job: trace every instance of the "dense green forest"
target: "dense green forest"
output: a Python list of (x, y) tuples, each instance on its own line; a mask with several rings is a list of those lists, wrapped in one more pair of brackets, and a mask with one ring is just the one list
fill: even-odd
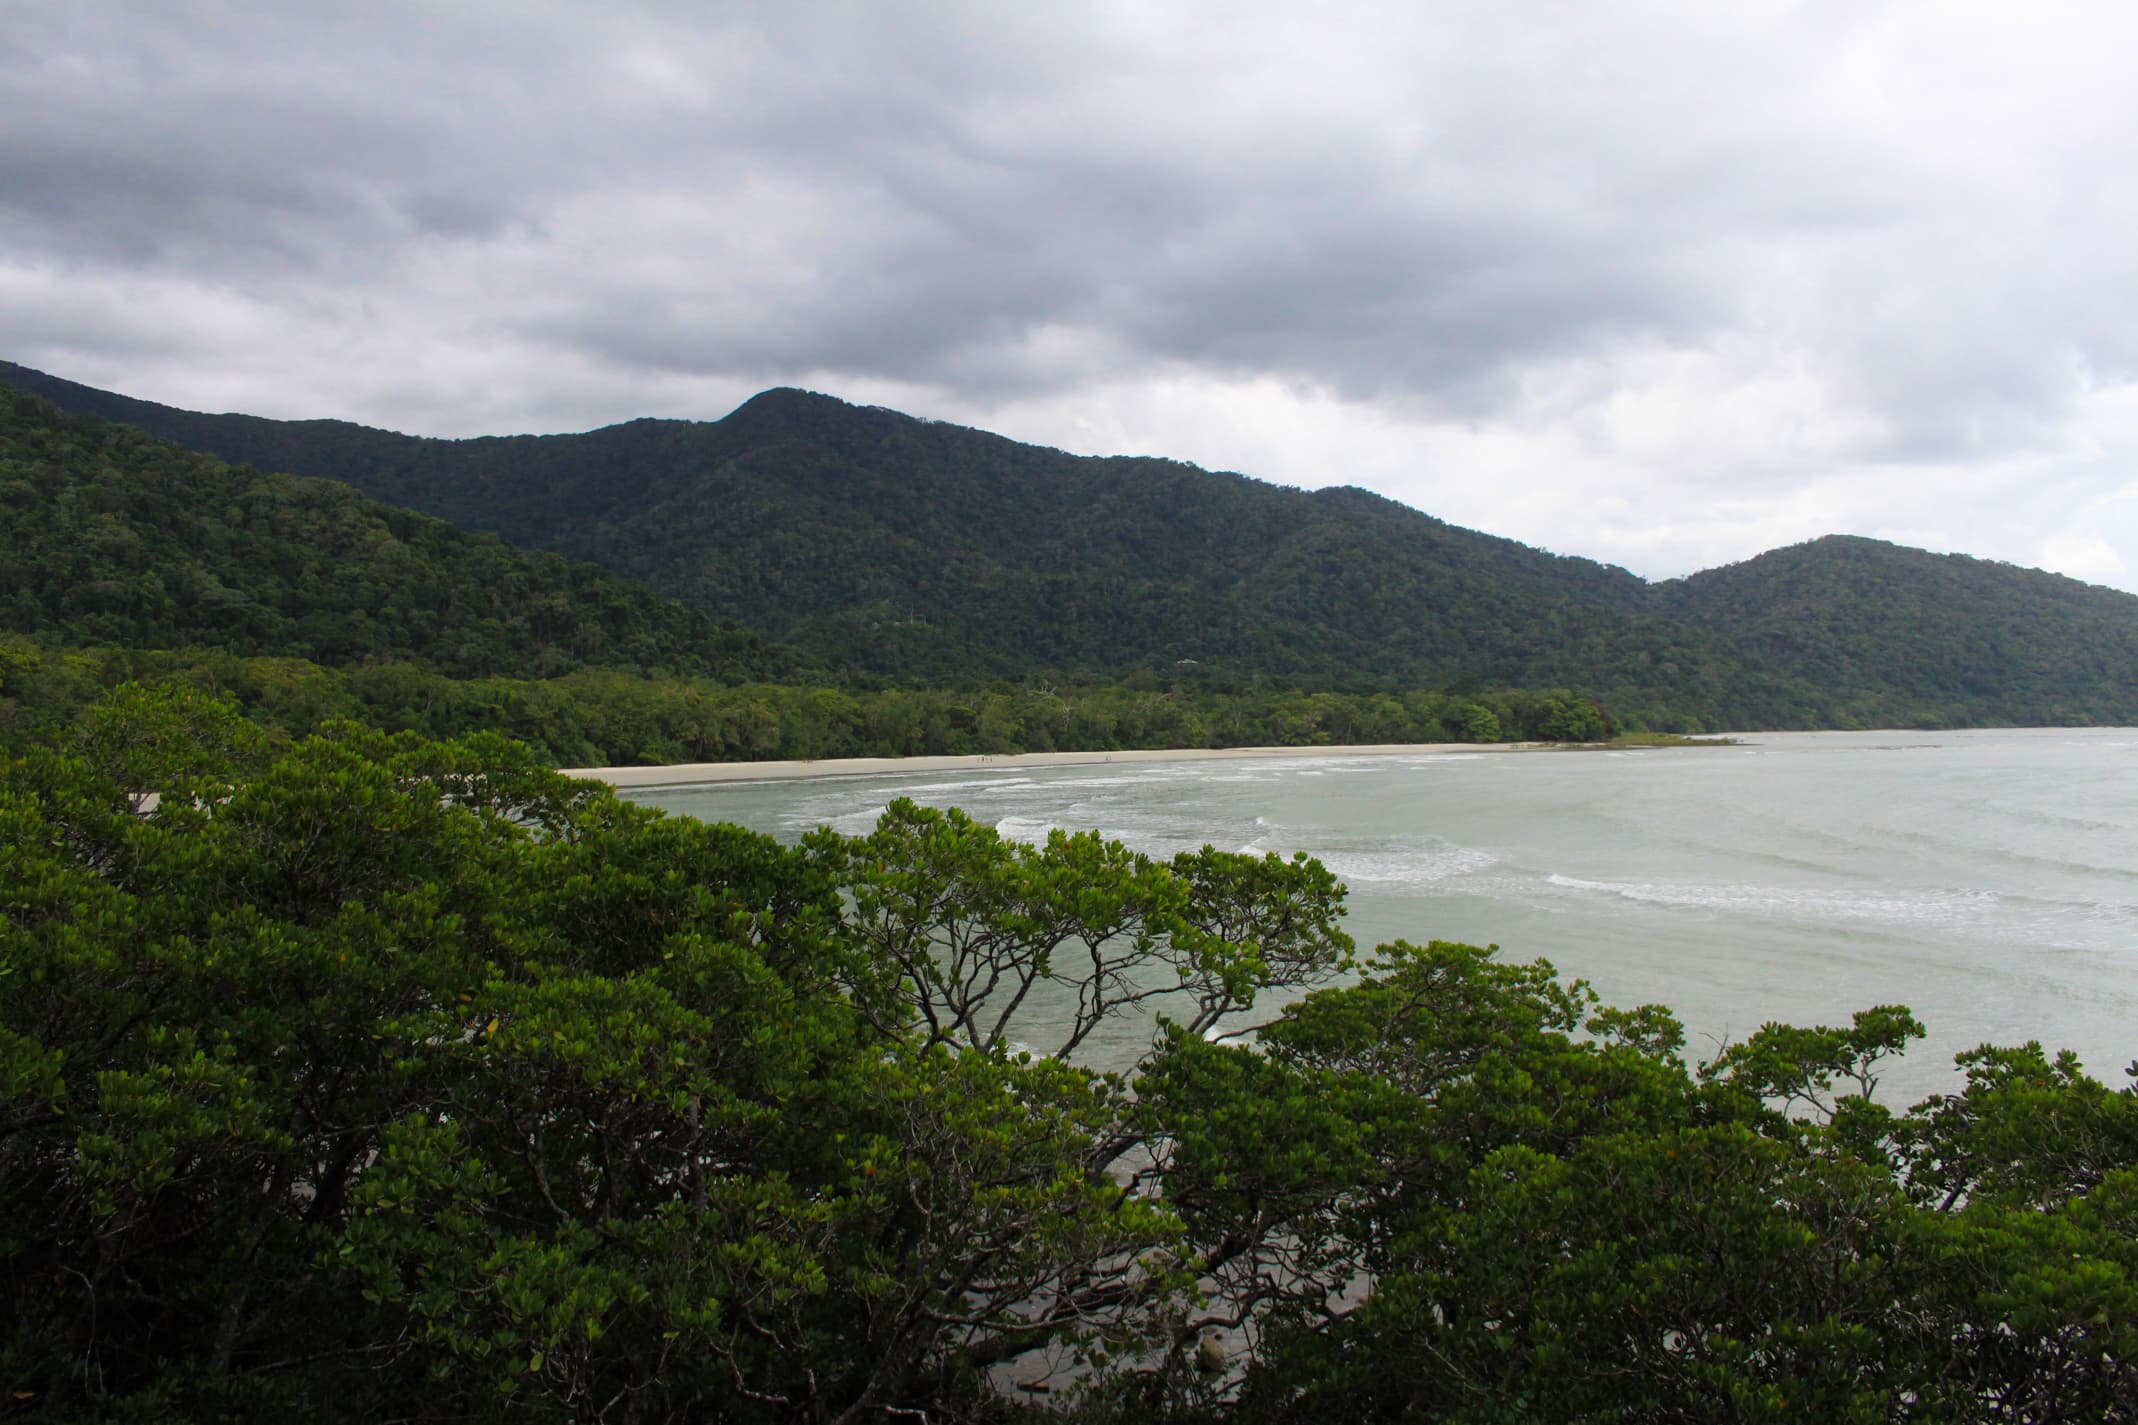
[(437, 519), (377, 503), (336, 482), (233, 468), (123, 426), (65, 413), (42, 399), (0, 386), (0, 628), (80, 644), (196, 648), (303, 658), (330, 665), (403, 660), (457, 675), (548, 676), (587, 666), (640, 667), (736, 679), (763, 678), (780, 665), (752, 633), (692, 612), (589, 564), (515, 549), (492, 537), (467, 534)]
[[(17, 516), (0, 531), (0, 619), (19, 633), (0, 636), (0, 746), (55, 731), (114, 684), (141, 677), (234, 694), (249, 715), (284, 734), (305, 734), (335, 716), (443, 737), (489, 728), (526, 741), (563, 766), (921, 754), (1408, 741), (1599, 740), (1620, 730), (1615, 713), (1574, 692), (1480, 689), (1361, 693), (1310, 692), (1181, 666), (1137, 674), (1131, 687), (1049, 677), (938, 688), (883, 688), (806, 667), (788, 650), (664, 600), (592, 566), (525, 552), (365, 498), (334, 482), (228, 467), (175, 445), (0, 387), (0, 502)], [(775, 670), (811, 681), (769, 682)]]
[(0, 749), (49, 739), (116, 685), (141, 679), (226, 695), (283, 743), (338, 718), (441, 738), (492, 730), (525, 742), (555, 766), (591, 767), (689, 762), (1144, 749), (1510, 741), (1599, 742), (1622, 732), (1612, 712), (1571, 691), (1495, 690), (1352, 694), (1275, 689), (1219, 691), (1184, 680), (1170, 686), (995, 685), (962, 690), (851, 689), (657, 677), (595, 667), (552, 679), (458, 678), (407, 664), (369, 664), (336, 669), (292, 658), (247, 658), (216, 650), (64, 649), (0, 635)]
[(1657, 586), (1672, 613), (1720, 632), (1790, 679), (1833, 691), (1831, 720), (1842, 726), (2079, 725), (2133, 722), (2133, 683), (2138, 680), (2138, 603), (2128, 594), (2033, 570), (1957, 555), (1938, 555), (1865, 538), (1832, 536)]
[[(1844, 1027), (1768, 1026), (1696, 1063), (1667, 1009), (1606, 1007), (1584, 985), (1469, 945), (1392, 943), (1358, 957), (1341, 927), (1343, 889), (1315, 862), (1212, 851), (1156, 862), (1088, 833), (1019, 846), (956, 814), (896, 803), (867, 837), (818, 833), (797, 846), (632, 806), (492, 734), (446, 743), (340, 725), (278, 751), (226, 701), (133, 685), (82, 713), (62, 740), (0, 765), (0, 1413), (49, 1420), (1087, 1421), (2108, 1422), (2138, 1420), (2138, 1098), (2031, 1044), (1964, 1054), (1965, 1089), (1900, 1112), (1872, 1096), (1881, 1063), (1923, 1032), (1902, 1007), (1869, 1007)], [(1081, 1052), (1101, 1024), (1149, 1032), (1132, 1070), (1096, 1073)], [(1253, 1046), (1216, 1035), (1267, 1018)]]
[(765, 392), (719, 422), (637, 421), (581, 435), (433, 441), (331, 421), (288, 422), (176, 411), (0, 363), (0, 379), (235, 461), (335, 479), (470, 528), (597, 562), (719, 618), (732, 619), (841, 677), (924, 685), (1067, 677), (1113, 682), (1190, 667), (1219, 685), (1249, 687), (1271, 679), (1329, 692), (1482, 687), (1578, 687), (1638, 727), (1772, 728), (2138, 722), (2138, 598), (2035, 571), (1852, 539), (1826, 540), (1653, 587), (1625, 571), (1461, 529), (1354, 488), (1299, 491), (1156, 459), (1090, 459), (793, 390)]

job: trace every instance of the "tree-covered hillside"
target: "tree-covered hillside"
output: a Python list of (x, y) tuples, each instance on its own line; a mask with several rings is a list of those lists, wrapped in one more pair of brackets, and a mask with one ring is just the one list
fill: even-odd
[(1398, 695), (1220, 688), (1177, 669), (1166, 685), (1132, 688), (1066, 681), (920, 690), (767, 684), (771, 672), (809, 676), (788, 654), (594, 567), (462, 532), (434, 518), (377, 504), (336, 482), (232, 468), (119, 424), (62, 412), (44, 399), (0, 387), (0, 506), (12, 515), (0, 535), (0, 750), (54, 735), (108, 687), (142, 677), (228, 693), (279, 736), (300, 737), (336, 717), (436, 735), (505, 730), (564, 765), (1389, 741), (1600, 740), (1619, 730), (1613, 715), (1571, 690), (1410, 690)]
[(767, 391), (714, 423), (642, 420), (580, 435), (432, 441), (331, 421), (288, 422), (177, 411), (0, 364), (0, 380), (250, 465), (333, 478), (469, 528), (593, 561), (690, 605), (800, 648), (819, 664), (880, 681), (933, 685), (1060, 676), (1242, 688), (1275, 678), (1314, 690), (1571, 688), (1601, 699), (1633, 726), (1686, 729), (2138, 722), (2138, 598), (2034, 571), (1851, 539), (1824, 540), (1654, 587), (1623, 570), (1460, 529), (1356, 488), (1299, 491), (1158, 459), (1082, 457), (794, 390)]
[(2066, 577), (1961, 555), (1940, 555), (1870, 539), (1834, 535), (1655, 587), (1666, 610), (1729, 637), (1779, 673), (1823, 690), (1831, 721), (1844, 726), (2122, 723), (2138, 720), (2138, 598)]
[(73, 405), (239, 461), (347, 481), (373, 496), (518, 542), (585, 558), (838, 665), (923, 683), (1065, 671), (1115, 676), (1187, 666), (1219, 678), (1284, 677), (1312, 685), (1387, 688), (1471, 686), (1577, 687), (1650, 725), (1765, 726), (1793, 718), (1810, 692), (1763, 673), (1713, 634), (1640, 611), (1649, 591), (1627, 572), (1459, 529), (1356, 488), (1304, 492), (1152, 458), (1091, 459), (799, 391), (768, 391), (717, 423), (643, 420), (575, 436), (425, 440), (343, 424), (195, 415), (63, 383), (16, 367), (0, 374)]
[(514, 549), (493, 536), (471, 535), (433, 517), (379, 504), (336, 482), (231, 467), (120, 425), (64, 412), (42, 399), (0, 386), (0, 628), (79, 645), (212, 649), (303, 658), (332, 666), (408, 660), (453, 674), (551, 676), (582, 667), (644, 667), (738, 678), (765, 677), (769, 659), (755, 636), (664, 600), (590, 564)]

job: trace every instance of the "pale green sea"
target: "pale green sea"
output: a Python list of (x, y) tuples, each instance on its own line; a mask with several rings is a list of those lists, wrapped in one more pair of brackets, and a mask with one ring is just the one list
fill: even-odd
[[(1912, 1006), (1931, 1036), (1888, 1072), (1881, 1096), (1901, 1103), (1957, 1085), (1950, 1056), (1983, 1041), (2068, 1047), (2113, 1085), (2138, 1051), (2138, 729), (1755, 735), (1730, 748), (1192, 761), (764, 783), (631, 793), (635, 799), (693, 816), (732, 821), (791, 840), (820, 822), (858, 834), (894, 796), (963, 808), (1015, 838), (1041, 838), (1049, 828), (1095, 829), (1155, 855), (1211, 843), (1224, 849), (1311, 853), (1348, 882), (1351, 931), (1363, 947), (1397, 937), (1497, 943), (1509, 957), (1545, 956), (1616, 1003), (1664, 1002), (1688, 1024), (1692, 1058), (1769, 1020), (1838, 1024), (1855, 1008), (1894, 1001)], [(1126, 1025), (1103, 1052), (1132, 1060), (1144, 1030)]]

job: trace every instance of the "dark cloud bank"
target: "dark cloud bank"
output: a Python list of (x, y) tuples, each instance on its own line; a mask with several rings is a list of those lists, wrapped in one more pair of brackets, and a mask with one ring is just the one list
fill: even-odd
[(11, 359), (173, 403), (347, 418), (436, 433), (573, 428), (645, 413), (714, 416), (764, 384), (799, 383), (1079, 449), (1146, 449), (1300, 484), (1363, 482), (1449, 518), (1665, 575), (1841, 528), (2138, 583), (2138, 301), (2138, 109), (2122, 58), (2138, 49), (2138, 13), (2118, 5), (1368, 6), (1314, 21), (1288, 9), (941, 6), (643, 7), (76, 3), (14, 12), (0, 42), (0, 323)]

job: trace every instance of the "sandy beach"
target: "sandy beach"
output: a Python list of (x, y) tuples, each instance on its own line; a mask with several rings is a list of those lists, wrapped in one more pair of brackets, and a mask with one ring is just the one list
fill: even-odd
[(1341, 756), (1412, 756), (1450, 753), (1485, 754), (1530, 750), (1549, 745), (1525, 742), (1490, 744), (1462, 743), (1255, 747), (1236, 748), (1024, 753), (681, 764), (664, 766), (563, 769), (566, 776), (599, 780), (619, 788), (644, 788), (879, 775), (1074, 766), (1124, 763)]

